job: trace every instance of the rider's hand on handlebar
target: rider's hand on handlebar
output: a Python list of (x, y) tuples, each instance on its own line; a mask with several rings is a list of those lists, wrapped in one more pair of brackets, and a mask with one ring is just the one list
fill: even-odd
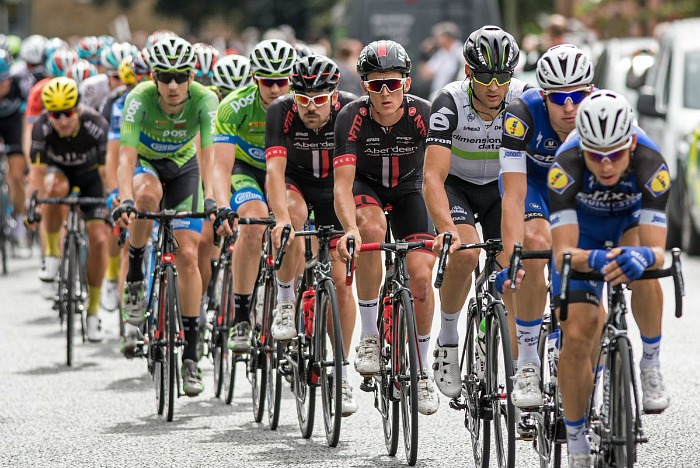
[[(280, 249), (281, 243), (282, 233), (286, 225), (291, 225), (291, 221), (277, 220), (276, 224), (273, 228), (272, 232), (273, 244), (275, 247), (275, 249)], [(291, 244), (295, 236), (294, 230), (293, 229), (289, 231), (288, 241), (287, 239), (287, 245)]]
[[(452, 254), (461, 247), (461, 241), (459, 235), (456, 229), (450, 232), (452, 237), (449, 253)], [(441, 255), (443, 247), (444, 237), (445, 233), (440, 233), (433, 241), (433, 252), (439, 256)]]
[(495, 285), (497, 290), (502, 294), (505, 292), (508, 293), (513, 293), (518, 290), (523, 279), (525, 275), (525, 271), (522, 264), (518, 264), (518, 270), (516, 276), (515, 289), (511, 289), (511, 282), (509, 278), (510, 272), (510, 266), (503, 269), (496, 274)]
[(214, 222), (213, 227), (216, 233), (222, 237), (229, 236), (233, 234), (233, 227), (230, 218), (233, 212), (230, 207), (223, 207), (219, 208)]
[(118, 226), (126, 228), (134, 217), (135, 210), (134, 201), (129, 199), (121, 202), (118, 207), (113, 210), (112, 214), (112, 218), (116, 221)]
[(352, 230), (345, 233), (338, 241), (336, 249), (342, 261), (346, 262), (350, 259), (350, 255), (348, 251), (347, 245), (349, 236), (353, 236), (355, 240), (355, 251), (354, 258), (357, 259), (359, 255), (360, 248), (362, 243), (361, 237), (358, 231)]
[(612, 249), (608, 254), (609, 263), (604, 270), (606, 281), (610, 281), (614, 285), (633, 281), (640, 278), (646, 269), (655, 263), (655, 256), (653, 250), (649, 247), (644, 246), (640, 247), (620, 247)]

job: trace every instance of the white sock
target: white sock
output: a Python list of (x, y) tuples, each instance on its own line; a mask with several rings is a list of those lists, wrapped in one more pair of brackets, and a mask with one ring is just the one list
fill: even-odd
[(648, 338), (640, 334), (643, 348), (642, 353), (642, 357), (640, 361), (640, 369), (643, 369), (656, 367), (656, 368), (660, 367), (660, 362), (659, 358), (661, 335), (652, 338)]
[(358, 300), (359, 310), (361, 321), (361, 337), (368, 336), (372, 336), (379, 337), (379, 331), (377, 325), (377, 307), (379, 298), (369, 300)]
[(590, 454), (590, 443), (587, 437), (587, 429), (585, 425), (585, 416), (577, 421), (571, 421), (564, 419), (567, 433), (568, 449), (570, 455), (583, 453)]
[(276, 279), (277, 287), (277, 303), (284, 301), (295, 302), (295, 294), (293, 286), (294, 284), (294, 279), (288, 282), (282, 282), (278, 279)]
[(539, 367), (541, 363), (538, 352), (538, 343), (541, 329), (542, 319), (530, 321), (523, 321), (516, 317), (516, 323), (519, 353), (518, 364), (519, 368), (526, 364), (531, 363)]
[(431, 334), (425, 335), (417, 335), (418, 345), (419, 359), (423, 369), (427, 369), (430, 367), (428, 359), (429, 359), (429, 350), (430, 340)]
[(447, 313), (441, 309), (441, 327), (437, 341), (439, 345), (444, 346), (459, 345), (459, 340), (458, 323), (461, 311), (461, 310), (454, 313)]

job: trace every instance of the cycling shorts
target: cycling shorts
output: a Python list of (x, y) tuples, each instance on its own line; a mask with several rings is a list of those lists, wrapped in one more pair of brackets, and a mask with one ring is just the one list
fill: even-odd
[[(544, 219), (549, 222), (550, 207), (548, 190), (546, 178), (537, 178), (530, 175), (527, 179), (527, 191), (525, 201), (525, 221), (533, 219)], [(502, 197), (503, 192), (502, 175), (499, 174), (498, 185)]]
[(266, 171), (261, 169), (256, 168), (242, 161), (236, 160), (231, 177), (232, 193), (230, 202), (232, 211), (238, 211), (241, 206), (246, 203), (252, 201), (261, 201), (266, 204), (264, 193)]
[(332, 225), (336, 229), (341, 230), (342, 226), (335, 212), (334, 204), (333, 179), (326, 178), (321, 180), (313, 177), (305, 177), (297, 173), (288, 173), (286, 180), (286, 186), (287, 190), (292, 190), (300, 194), (306, 203), (313, 207), (314, 222), (315, 226), (328, 226)]
[(448, 199), (453, 223), (457, 225), (468, 225), (475, 226), (477, 221), (481, 224), (484, 240), (501, 238), (501, 198), (497, 180), (483, 185), (474, 184), (452, 175), (448, 175), (444, 184)]
[(22, 143), (22, 133), (23, 121), (21, 112), (16, 112), (6, 117), (0, 118), (0, 138), (4, 141), (5, 149), (5, 153), (9, 156), (23, 156)]
[[(66, 175), (59, 167), (49, 165), (47, 169), (47, 174), (59, 174), (67, 179), (70, 187), (77, 187), (80, 191), (80, 197), (89, 197), (100, 198), (104, 197), (104, 192), (102, 180), (97, 171), (93, 171), (83, 174), (79, 177)], [(108, 213), (106, 205), (98, 205), (96, 206), (87, 206), (80, 208), (86, 220), (107, 220)]]

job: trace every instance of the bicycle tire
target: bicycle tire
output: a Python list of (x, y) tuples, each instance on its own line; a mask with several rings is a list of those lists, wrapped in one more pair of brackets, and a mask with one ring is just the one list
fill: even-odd
[(636, 460), (636, 443), (634, 419), (634, 411), (632, 399), (632, 366), (630, 345), (626, 339), (618, 338), (612, 344), (607, 359), (611, 378), (610, 387), (610, 416), (612, 443), (612, 461), (616, 467), (623, 467), (632, 468)]
[[(312, 367), (319, 363), (314, 359), (317, 352), (314, 335), (309, 336), (306, 331), (303, 294), (298, 294), (296, 308), (296, 326), (300, 334), (304, 331), (303, 336), (299, 338), (295, 344), (297, 357), (297, 367), (293, 370), (292, 384), (296, 407), (299, 426), (302, 437), (308, 439), (312, 436), (314, 427), (316, 392), (316, 387), (310, 384), (310, 380), (314, 374)], [(302, 282), (301, 286), (296, 289), (300, 292), (306, 290), (306, 285)], [(314, 324), (314, 334), (317, 330), (320, 324)], [(320, 310), (318, 305), (316, 301), (316, 310)]]
[(265, 293), (264, 312), (267, 319), (268, 346), (266, 348), (265, 359), (266, 357), (268, 418), (268, 422), (271, 430), (276, 430), (279, 423), (280, 408), (281, 404), (282, 376), (278, 370), (278, 366), (283, 357), (283, 345), (273, 338), (271, 331), (276, 295), (274, 275), (271, 274), (267, 276), (265, 284)]
[[(394, 394), (395, 387), (392, 369), (392, 357), (394, 353), (393, 346), (386, 341), (387, 324), (383, 318), (383, 311), (380, 307), (379, 322), (380, 356), (380, 372), (375, 378), (375, 383), (379, 389), (379, 410), (382, 417), (382, 425), (385, 445), (388, 456), (395, 456), (398, 449), (399, 423), (400, 410), (399, 407), (399, 394)], [(379, 302), (380, 305), (384, 304), (384, 299), (387, 294), (384, 290)]]
[(156, 392), (156, 399), (157, 415), (162, 416), (165, 411), (165, 403), (168, 398), (168, 377), (169, 369), (166, 345), (163, 345), (163, 341), (168, 339), (164, 335), (167, 329), (166, 321), (167, 311), (166, 300), (167, 302), (167, 284), (164, 272), (161, 270), (158, 275), (159, 277), (159, 286), (156, 294), (157, 298), (157, 315), (154, 319), (153, 341), (150, 340), (149, 346), (153, 348), (154, 374), (154, 381)]
[[(503, 304), (495, 301), (491, 306), (491, 311), (487, 316), (487, 334), (486, 371), (487, 391), (491, 398), (493, 421), (493, 436), (497, 466), (500, 467), (515, 468), (515, 408), (511, 400), (511, 396), (513, 388), (513, 362), (505, 310)], [(504, 425), (506, 430), (506, 437), (504, 438)]]
[(0, 254), (2, 257), (2, 274), (5, 275), (8, 273), (7, 263), (8, 251), (7, 247), (10, 240), (10, 231), (8, 219), (8, 206), (10, 198), (9, 191), (5, 178), (2, 177), (0, 188)]
[[(217, 305), (212, 326), (213, 336), (214, 386), (216, 398), (220, 398), (224, 393), (224, 397), (230, 404), (229, 393), (233, 397), (230, 385), (230, 380), (231, 364), (229, 356), (228, 343), (229, 315), (229, 303), (232, 291), (232, 278), (227, 264), (224, 264), (223, 272), (220, 271), (216, 272), (223, 275), (222, 286), (221, 299)], [(212, 281), (216, 281), (216, 278), (212, 277)]]
[(479, 468), (485, 468), (489, 467), (490, 451), (490, 424), (484, 418), (484, 410), (482, 400), (482, 395), (485, 389), (485, 383), (483, 376), (479, 376), (477, 367), (481, 367), (476, 358), (476, 342), (481, 318), (478, 312), (475, 299), (471, 298), (469, 302), (467, 324), (464, 346), (462, 352), (462, 367), (461, 372), (463, 376), (462, 391), (465, 401), (465, 426), (470, 436), (472, 450), (475, 466)]
[(73, 361), (75, 322), (76, 302), (76, 295), (75, 291), (76, 283), (77, 252), (76, 247), (76, 243), (73, 238), (74, 234), (68, 233), (65, 244), (68, 248), (66, 253), (64, 250), (64, 255), (67, 259), (66, 277), (65, 284), (65, 296), (64, 296), (66, 316), (66, 326), (67, 352), (66, 357), (68, 366), (72, 366)]
[[(266, 367), (267, 361), (264, 350), (269, 334), (269, 326), (267, 322), (267, 318), (264, 313), (264, 296), (262, 306), (258, 307), (259, 296), (258, 289), (265, 286), (263, 280), (259, 278), (253, 292), (250, 307), (253, 340), (248, 368), (248, 376), (251, 383), (251, 391), (254, 420), (258, 423), (262, 421), (267, 391), (267, 374)], [(263, 275), (265, 266), (261, 260), (260, 269), (260, 275)]]
[(394, 317), (398, 317), (399, 323), (396, 338), (398, 343), (399, 373), (401, 385), (401, 410), (404, 447), (408, 465), (412, 466), (416, 464), (418, 444), (418, 393), (417, 389), (419, 366), (415, 317), (415, 312), (412, 299), (408, 290), (404, 289), (399, 292), (398, 299), (393, 306), (396, 307)]
[[(320, 285), (316, 309), (314, 334), (316, 339), (316, 357), (315, 361), (319, 366), (325, 432), (328, 447), (336, 447), (339, 441), (340, 436), (342, 412), (342, 371), (344, 350), (339, 308), (335, 286), (332, 280), (326, 280)], [(333, 349), (332, 367), (328, 365), (328, 348), (329, 343)], [(331, 323), (333, 335), (332, 343), (328, 334), (329, 319)]]
[(165, 270), (167, 287), (166, 300), (166, 314), (167, 352), (168, 376), (167, 383), (168, 391), (166, 405), (167, 422), (172, 422), (174, 415), (174, 408), (176, 384), (178, 380), (177, 365), (177, 360), (178, 354), (176, 350), (176, 340), (179, 336), (177, 328), (178, 315), (180, 312), (177, 308), (177, 284), (172, 265), (166, 265)]

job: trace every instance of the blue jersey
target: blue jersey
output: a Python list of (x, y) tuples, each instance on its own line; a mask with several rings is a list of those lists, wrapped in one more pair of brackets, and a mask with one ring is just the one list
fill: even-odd
[(124, 105), (128, 92), (125, 92), (114, 101), (112, 105), (112, 109), (110, 121), (110, 125), (108, 135), (108, 141), (117, 140), (117, 142), (120, 138), (120, 135)]

